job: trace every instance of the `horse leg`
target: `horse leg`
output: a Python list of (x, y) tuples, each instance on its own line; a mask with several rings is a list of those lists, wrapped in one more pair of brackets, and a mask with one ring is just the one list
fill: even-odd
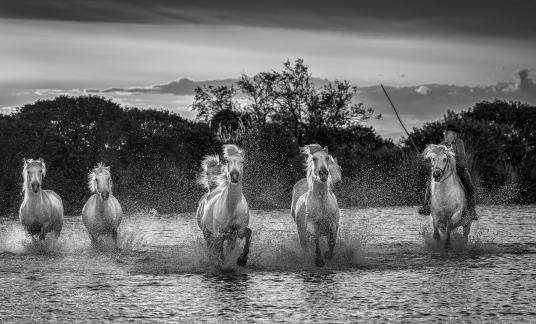
[(308, 236), (307, 230), (302, 228), (298, 227), (298, 234), (301, 247), (304, 251), (306, 249), (309, 241)]
[(452, 225), (450, 221), (448, 221), (446, 227), (446, 237), (445, 246), (445, 250), (448, 251), (450, 246), (450, 240)]
[(220, 237), (222, 238), (215, 238), (213, 239), (213, 243), (211, 244), (212, 250), (216, 257), (223, 263), (224, 261), (224, 254), (223, 247), (225, 239), (225, 237)]
[(437, 223), (435, 221), (434, 223), (434, 227), (433, 238), (437, 241), (441, 240), (440, 239), (440, 237)]
[(50, 232), (50, 222), (44, 222), (41, 227), (41, 231), (39, 235), (39, 240), (41, 241), (45, 240), (47, 233)]
[(331, 227), (328, 239), (329, 251), (326, 251), (325, 255), (324, 255), (326, 259), (331, 260), (333, 256), (333, 251), (336, 244), (336, 238), (338, 230), (338, 226), (336, 224)]
[(319, 226), (317, 225), (315, 225), (314, 239), (315, 245), (315, 252), (316, 256), (315, 261), (315, 265), (319, 267), (323, 267), (324, 265), (324, 261), (322, 258), (322, 256), (320, 246), (320, 237)]
[(114, 241), (114, 243), (117, 247), (117, 238), (118, 236), (117, 229), (113, 229), (112, 232), (112, 238)]
[(248, 260), (249, 249), (250, 249), (251, 238), (252, 230), (246, 227), (238, 232), (238, 236), (241, 240), (244, 236), (246, 239), (246, 243), (245, 241), (243, 252), (237, 260), (237, 265), (240, 266), (245, 266)]
[(465, 245), (466, 244), (468, 243), (468, 237), (470, 233), (471, 226), (471, 222), (468, 223), (468, 224), (463, 227), (463, 232)]
[(236, 235), (232, 235), (227, 241), (227, 253), (229, 253), (233, 251), (236, 245), (236, 241), (237, 239)]
[(208, 248), (211, 248), (213, 244), (212, 240), (213, 242), (212, 236), (210, 232), (206, 230), (203, 230), (203, 235)]

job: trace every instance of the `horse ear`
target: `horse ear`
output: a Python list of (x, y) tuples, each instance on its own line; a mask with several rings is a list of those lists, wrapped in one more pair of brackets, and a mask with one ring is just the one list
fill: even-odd
[(333, 158), (333, 159), (336, 164), (338, 164), (338, 161), (336, 157)]
[(28, 164), (28, 160), (25, 158), (23, 158), (23, 164), (26, 165)]
[(329, 146), (325, 146), (323, 149), (326, 154), (329, 154), (328, 147)]

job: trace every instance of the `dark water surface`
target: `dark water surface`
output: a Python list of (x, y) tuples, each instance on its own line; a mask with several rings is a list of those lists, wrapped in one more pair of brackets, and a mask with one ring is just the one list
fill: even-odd
[(0, 322), (94, 322), (103, 321), (182, 322), (203, 321), (316, 322), (433, 321), (536, 322), (536, 206), (496, 206), (478, 208), (482, 220), (473, 227), (468, 245), (464, 246), (460, 235), (454, 235), (452, 251), (445, 253), (431, 238), (430, 218), (417, 216), (413, 208), (347, 209), (342, 211), (341, 228), (334, 258), (323, 269), (315, 268), (312, 253), (302, 253), (289, 211), (252, 211), (251, 223), (253, 235), (250, 259), (245, 269), (234, 266), (241, 249), (233, 251), (224, 265), (211, 262), (192, 213), (168, 216), (130, 215), (125, 218), (120, 230), (120, 251), (99, 252), (91, 247), (80, 217), (67, 218), (60, 241), (34, 245), (25, 235), (18, 222), (5, 220), (0, 225)]

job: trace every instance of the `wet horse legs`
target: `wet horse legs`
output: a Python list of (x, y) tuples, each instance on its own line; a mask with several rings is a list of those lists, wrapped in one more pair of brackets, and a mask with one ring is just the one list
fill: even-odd
[(112, 232), (112, 239), (114, 240), (114, 244), (117, 245), (117, 240), (118, 234), (116, 229), (113, 229)]
[(320, 246), (320, 241), (319, 243), (320, 237), (319, 227), (317, 224), (315, 227), (314, 239), (315, 245), (315, 252), (316, 256), (315, 261), (315, 265), (319, 267), (323, 267), (324, 265), (324, 261), (322, 257)]
[(449, 220), (446, 226), (446, 235), (445, 246), (445, 250), (448, 251), (450, 246), (450, 239), (452, 227), (452, 225)]
[(471, 226), (471, 222), (470, 222), (465, 226), (463, 228), (463, 232), (465, 244), (467, 244), (468, 240), (468, 237), (470, 233)]
[(329, 251), (326, 251), (325, 255), (324, 255), (326, 259), (331, 260), (333, 256), (333, 251), (336, 244), (337, 231), (338, 231), (337, 225), (333, 225), (329, 233), (328, 239)]
[(237, 265), (240, 266), (245, 266), (248, 260), (249, 249), (250, 249), (251, 238), (252, 230), (246, 227), (238, 232), (238, 237), (241, 239), (245, 237), (246, 240), (244, 245), (243, 252), (237, 260)]

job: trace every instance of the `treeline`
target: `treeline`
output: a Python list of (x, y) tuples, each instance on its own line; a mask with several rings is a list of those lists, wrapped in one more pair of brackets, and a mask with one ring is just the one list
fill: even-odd
[(410, 139), (422, 150), (429, 143), (439, 143), (442, 138), (442, 132), (447, 121), (456, 123), (462, 131), (461, 136), (465, 141), (471, 173), (477, 180), (479, 187), (491, 191), (503, 188), (510, 188), (509, 195), (515, 194), (514, 201), (522, 203), (536, 202), (536, 107), (518, 102), (511, 102), (496, 100), (492, 102), (485, 101), (478, 103), (467, 110), (456, 113), (449, 110), (442, 121), (429, 122), (419, 129), (415, 128), (408, 139), (404, 141), (404, 145), (410, 145)]
[(15, 114), (0, 116), (0, 206), (2, 215), (16, 213), (21, 201), (22, 169), (23, 158), (44, 158), (48, 171), (43, 187), (55, 190), (63, 199), (67, 213), (79, 212), (89, 195), (87, 187), (87, 174), (99, 161), (111, 166), (114, 185), (114, 194), (119, 196), (128, 209), (150, 206), (168, 211), (191, 209), (200, 192), (194, 182), (199, 162), (205, 154), (212, 154), (220, 150), (220, 144), (211, 130), (202, 123), (196, 123), (165, 111), (145, 110), (134, 108), (123, 108), (115, 103), (100, 97), (89, 96), (75, 97), (60, 96), (52, 100), (44, 100), (21, 107)]
[[(421, 202), (430, 166), (416, 152), (412, 151), (407, 138), (398, 144), (382, 139), (372, 128), (362, 125), (364, 120), (378, 117), (372, 110), (355, 103), (356, 89), (345, 81), (326, 82), (321, 88), (314, 85), (307, 67), (302, 60), (284, 63), (283, 70), (263, 73), (250, 77), (244, 75), (232, 86), (205, 87), (196, 89), (192, 107), (198, 113), (196, 121), (190, 121), (170, 112), (123, 107), (105, 98), (93, 96), (72, 97), (62, 96), (25, 105), (12, 115), (0, 115), (0, 215), (15, 214), (22, 199), (22, 159), (43, 157), (47, 163), (48, 173), (43, 186), (58, 192), (63, 198), (67, 214), (78, 214), (89, 195), (87, 188), (87, 173), (100, 161), (112, 167), (114, 191), (128, 212), (152, 209), (162, 213), (194, 211), (203, 190), (196, 183), (202, 156), (220, 153), (222, 143), (236, 143), (246, 151), (244, 190), (251, 208), (289, 208), (293, 183), (304, 176), (304, 158), (299, 153), (299, 147), (314, 142), (327, 146), (343, 169), (343, 182), (335, 188), (340, 206), (368, 206), (413, 205)], [(459, 113), (449, 112), (443, 120), (424, 124), (422, 128), (414, 129), (410, 137), (422, 152), (426, 144), (440, 142), (443, 128), (447, 120), (458, 122), (463, 130), (474, 176), (478, 185), (478, 198), (481, 203), (535, 202), (536, 168), (535, 142), (536, 107), (513, 102), (496, 101), (479, 103), (469, 110)]]

